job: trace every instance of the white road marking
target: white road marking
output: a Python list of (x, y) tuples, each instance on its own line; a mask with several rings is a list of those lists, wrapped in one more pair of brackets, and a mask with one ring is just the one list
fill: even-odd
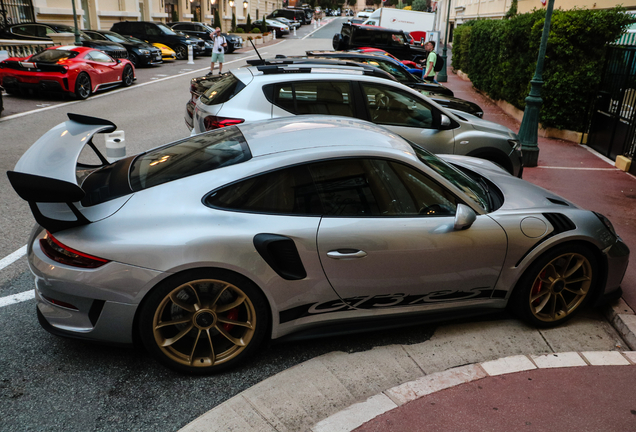
[[(166, 77), (127, 87), (112, 91), (91, 96), (88, 100), (91, 100), (130, 90), (163, 81), (179, 77), (186, 75), (209, 70), (209, 66), (188, 72)], [(59, 104), (8, 116), (4, 117), (0, 117), (0, 123), (6, 121), (32, 114), (41, 112), (61, 107), (63, 107), (83, 102), (78, 100)], [(223, 64), (229, 64), (245, 60), (258, 55), (254, 54), (249, 56), (246, 56)], [(260, 53), (265, 55), (266, 53)]]
[(0, 298), (0, 308), (10, 305), (26, 301), (35, 298), (35, 294), (34, 290), (31, 290)]
[(599, 171), (616, 171), (619, 169), (615, 168), (600, 168), (578, 167), (562, 167), (544, 166), (540, 166), (536, 168), (550, 169), (571, 170), (578, 170)]
[(25, 255), (26, 255), (27, 247), (25, 244), (24, 246), (2, 259), (0, 261), (0, 271), (2, 270), (16, 261)]

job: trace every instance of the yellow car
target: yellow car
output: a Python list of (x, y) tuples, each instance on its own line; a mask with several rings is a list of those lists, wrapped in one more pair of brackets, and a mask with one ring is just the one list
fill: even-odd
[(162, 59), (164, 62), (167, 61), (172, 61), (176, 60), (176, 52), (166, 45), (159, 43), (152, 43), (152, 45), (160, 49), (162, 54)]

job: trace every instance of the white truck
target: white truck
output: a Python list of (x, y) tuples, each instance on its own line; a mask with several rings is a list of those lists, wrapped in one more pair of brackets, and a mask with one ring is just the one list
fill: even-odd
[(433, 13), (405, 10), (384, 7), (375, 10), (362, 25), (372, 25), (401, 30), (408, 32), (412, 32), (419, 31), (428, 33), (434, 29), (434, 22), (435, 14)]

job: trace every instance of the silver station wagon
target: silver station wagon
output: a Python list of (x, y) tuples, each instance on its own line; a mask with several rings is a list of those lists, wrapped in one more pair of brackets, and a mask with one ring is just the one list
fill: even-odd
[(436, 154), (450, 154), (467, 155), (487, 159), (501, 166), (513, 175), (521, 177), (522, 173), (521, 147), (517, 135), (506, 127), (463, 112), (444, 108), (426, 96), (392, 79), (387, 79), (388, 75), (370, 66), (366, 68), (358, 64), (351, 66), (295, 64), (293, 60), (280, 59), (261, 66), (249, 66), (233, 70), (219, 78), (197, 101), (193, 118), (193, 134), (243, 122), (296, 115), (316, 114), (335, 115), (362, 119), (381, 125)]

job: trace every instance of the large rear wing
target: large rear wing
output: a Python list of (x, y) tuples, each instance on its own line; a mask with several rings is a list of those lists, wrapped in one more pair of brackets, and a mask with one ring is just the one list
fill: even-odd
[(90, 146), (102, 163), (91, 168), (97, 168), (110, 164), (92, 142), (93, 136), (97, 133), (108, 133), (116, 130), (116, 125), (107, 120), (69, 113), (69, 120), (51, 129), (33, 144), (19, 160), (13, 171), (8, 171), (7, 175), (12, 186), (21, 198), (28, 202), (31, 210), (38, 224), (52, 232), (87, 224), (91, 222), (78, 208), (77, 203), (84, 198), (85, 192), (78, 183), (77, 175), (78, 161), (80, 154), (86, 145)]

